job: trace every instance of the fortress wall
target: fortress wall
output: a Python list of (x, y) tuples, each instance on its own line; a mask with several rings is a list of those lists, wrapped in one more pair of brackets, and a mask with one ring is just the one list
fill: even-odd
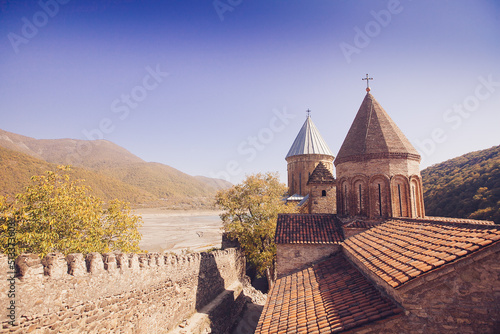
[[(49, 254), (42, 260), (35, 254), (23, 254), (16, 259), (15, 264), (18, 276), (12, 282), (6, 255), (0, 255), (0, 306), (4, 311), (0, 312), (2, 324), (0, 333), (55, 333), (60, 332), (83, 333), (96, 332), (151, 333), (164, 333), (178, 326), (183, 321), (212, 301), (220, 294), (241, 280), (245, 272), (245, 260), (239, 251), (233, 248), (209, 253), (198, 253), (180, 256), (155, 253), (141, 254), (90, 253), (85, 257), (81, 254), (71, 254), (65, 257), (60, 254)], [(13, 327), (9, 322), (7, 307), (15, 301), (15, 312), (16, 320)], [(8, 298), (14, 281), (15, 298)], [(231, 318), (221, 322), (230, 327)], [(211, 319), (212, 321), (221, 323), (220, 319)], [(226, 305), (229, 309), (235, 305)], [(225, 313), (234, 315), (233, 311)]]

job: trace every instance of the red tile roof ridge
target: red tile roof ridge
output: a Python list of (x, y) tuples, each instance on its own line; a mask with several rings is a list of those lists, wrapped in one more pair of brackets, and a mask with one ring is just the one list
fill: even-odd
[(426, 217), (415, 218), (399, 217), (395, 217), (391, 219), (397, 219), (409, 221), (421, 221), (425, 222), (426, 221), (433, 222), (437, 221), (438, 222), (446, 222), (464, 224), (472, 224), (477, 225), (475, 224), (484, 225), (496, 225), (495, 222), (487, 220), (480, 220), (464, 218), (439, 217), (435, 216), (424, 216)]

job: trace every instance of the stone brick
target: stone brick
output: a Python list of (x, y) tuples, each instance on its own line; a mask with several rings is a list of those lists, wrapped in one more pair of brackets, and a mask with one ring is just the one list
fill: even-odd
[(57, 253), (51, 253), (46, 255), (42, 262), (44, 269), (44, 275), (53, 277), (54, 278), (60, 278), (68, 273), (68, 264), (63, 254)]
[(113, 253), (106, 253), (102, 255), (102, 258), (105, 270), (111, 273), (117, 271), (118, 265), (117, 266), (116, 255)]
[(68, 254), (66, 258), (68, 265), (68, 272), (70, 275), (77, 276), (81, 276), (86, 274), (87, 270), (85, 260), (83, 254), (77, 253), (73, 253), (75, 254)]
[(129, 254), (129, 268), (134, 271), (140, 269), (139, 258), (137, 254)]
[(39, 278), (43, 277), (44, 269), (39, 256), (35, 254), (21, 254), (15, 261), (16, 271), (18, 275), (24, 278)]
[(117, 265), (118, 268), (123, 271), (129, 269), (129, 259), (127, 255), (128, 254), (118, 253), (114, 255), (116, 256), (115, 257)]
[(278, 277), (282, 277), (291, 273), (308, 267), (315, 263), (320, 261), (330, 256), (331, 255), (340, 251), (340, 245), (336, 244), (327, 245), (309, 244), (277, 244), (277, 258), (276, 269)]
[(86, 259), (86, 264), (88, 272), (92, 274), (100, 274), (104, 272), (104, 265), (102, 255), (98, 253), (94, 252), (87, 254)]

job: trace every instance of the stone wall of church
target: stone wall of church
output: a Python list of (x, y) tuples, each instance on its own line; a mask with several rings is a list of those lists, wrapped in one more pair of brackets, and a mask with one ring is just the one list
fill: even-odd
[(337, 178), (337, 210), (340, 215), (375, 217), (425, 217), (422, 183), (419, 168), (419, 164), (416, 160), (388, 158), (389, 159), (373, 159), (365, 161), (349, 161), (341, 163), (336, 166)]
[[(238, 316), (244, 304), (241, 281), (245, 272), (245, 259), (236, 248), (206, 253), (197, 253), (180, 256), (155, 253), (141, 254), (105, 254), (91, 253), (85, 257), (81, 254), (71, 254), (66, 257), (60, 254), (50, 254), (41, 261), (37, 254), (22, 255), (16, 259), (17, 277), (13, 279), (6, 255), (0, 255), (0, 299), (2, 330), (11, 333), (58, 333), (62, 332), (81, 333), (113, 332), (136, 333), (165, 333), (178, 325), (197, 311), (204, 310), (219, 296), (224, 296), (222, 304), (208, 312), (208, 325), (215, 332), (224, 332)], [(14, 327), (9, 324), (11, 312), (15, 317)]]
[(324, 213), (335, 214), (337, 213), (336, 204), (336, 186), (333, 184), (310, 184), (309, 213)]
[(277, 244), (277, 252), (276, 269), (278, 278), (308, 267), (315, 263), (320, 261), (335, 253), (340, 251), (340, 245), (336, 244)]
[(419, 162), (415, 160), (394, 158), (382, 158), (380, 159), (374, 159), (355, 161), (348, 161), (335, 165), (337, 176), (337, 178), (344, 176), (348, 176), (352, 177), (358, 174), (367, 174), (368, 170), (371, 176), (379, 174), (384, 175), (420, 175), (420, 166)]
[(309, 177), (319, 163), (319, 162), (323, 162), (328, 169), (333, 173), (333, 156), (318, 154), (306, 154), (302, 155), (292, 156), (287, 159), (288, 181), (289, 195), (298, 194), (305, 196), (310, 192), (310, 188), (307, 184)]
[(500, 326), (500, 264), (498, 260), (500, 253), (500, 245), (497, 244), (477, 254), (446, 266), (446, 267), (409, 282), (398, 289), (387, 290), (403, 307), (405, 311), (404, 315), (390, 320), (372, 324), (353, 331), (353, 333), (386, 333), (390, 334), (403, 333), (459, 333), (464, 334), (485, 333), (497, 333)]

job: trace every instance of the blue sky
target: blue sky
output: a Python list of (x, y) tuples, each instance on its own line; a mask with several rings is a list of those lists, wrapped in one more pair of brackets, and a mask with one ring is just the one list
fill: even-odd
[(38, 138), (108, 139), (146, 160), (165, 163), (189, 174), (225, 178), (238, 183), (249, 173), (276, 171), (286, 180), (286, 154), (305, 119), (307, 110), (333, 153), (337, 153), (365, 94), (366, 83), (360, 79), (367, 73), (375, 79), (370, 82), (372, 93), (423, 156), (422, 168), (468, 152), (500, 144), (500, 2), (492, 0), (415, 1), (285, 1), (233, 0), (209, 1), (83, 1), (72, 0), (0, 1), (0, 129)]

